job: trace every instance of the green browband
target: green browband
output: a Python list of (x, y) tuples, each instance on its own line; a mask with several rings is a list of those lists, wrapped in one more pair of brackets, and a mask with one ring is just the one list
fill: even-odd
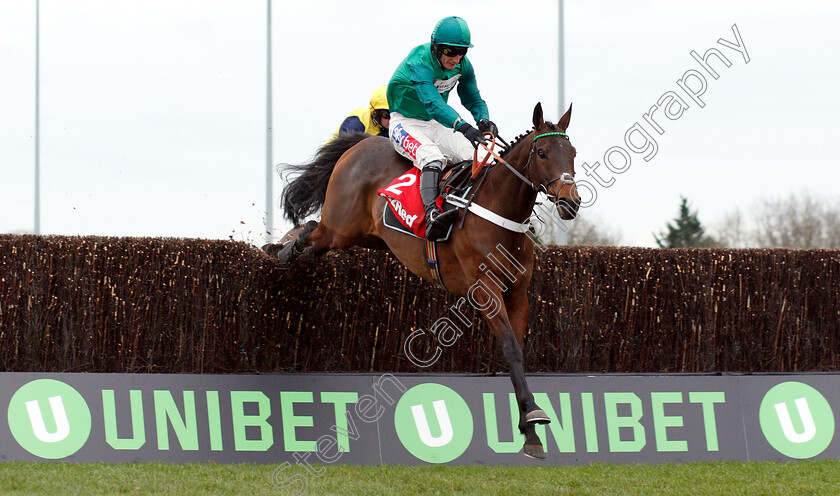
[(568, 140), (568, 136), (566, 133), (558, 132), (551, 132), (547, 133), (541, 134), (537, 136), (532, 140), (535, 141), (542, 137), (557, 135), (563, 136), (567, 138)]

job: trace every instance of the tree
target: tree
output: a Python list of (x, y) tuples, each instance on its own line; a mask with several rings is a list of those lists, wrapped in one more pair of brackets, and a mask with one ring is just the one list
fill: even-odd
[(722, 246), (737, 248), (753, 247), (801, 249), (840, 249), (840, 207), (837, 203), (817, 198), (806, 191), (783, 198), (762, 199), (751, 208), (751, 222), (749, 227), (745, 226), (739, 210), (728, 214), (715, 227), (716, 237)]
[(589, 215), (587, 216), (581, 215), (569, 223), (569, 229), (567, 232), (567, 245), (620, 245), (622, 238), (622, 233), (618, 230), (608, 225), (598, 216)]
[(668, 223), (665, 230), (658, 235), (654, 234), (658, 246), (664, 248), (707, 247), (715, 245), (714, 240), (705, 235), (705, 231), (697, 216), (697, 211), (692, 212), (688, 204), (688, 200), (681, 195), (681, 201), (678, 215), (673, 222)]
[(753, 245), (754, 233), (748, 228), (747, 223), (740, 209), (736, 208), (735, 210), (725, 215), (719, 220), (713, 224), (714, 239), (717, 241), (718, 246), (729, 248), (747, 248)]
[(536, 237), (544, 244), (557, 244), (562, 242), (567, 245), (617, 245), (621, 243), (622, 233), (618, 230), (606, 224), (600, 216), (586, 209), (578, 210), (578, 216), (573, 220), (564, 220), (560, 218), (554, 205), (549, 202), (545, 202), (535, 207), (534, 212), (537, 218), (536, 223)]
[(840, 214), (837, 208), (825, 204), (806, 193), (798, 195), (792, 195), (785, 199), (764, 200), (756, 211), (756, 219), (755, 240), (757, 245), (763, 247), (777, 247), (798, 249), (837, 248), (840, 244), (837, 234), (837, 226)]

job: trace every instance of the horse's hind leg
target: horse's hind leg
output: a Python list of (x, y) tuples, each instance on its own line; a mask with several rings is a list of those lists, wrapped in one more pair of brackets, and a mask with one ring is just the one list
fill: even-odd
[(281, 262), (290, 263), (304, 253), (319, 256), (329, 251), (329, 242), (325, 242), (325, 237), (319, 231), (319, 223), (315, 221), (309, 221), (304, 227), (294, 242), (287, 243), (277, 255)]
[(284, 234), (278, 242), (273, 242), (262, 245), (261, 248), (266, 254), (272, 257), (277, 257), (280, 251), (286, 246), (296, 240), (300, 233), (306, 226), (301, 224), (294, 227)]

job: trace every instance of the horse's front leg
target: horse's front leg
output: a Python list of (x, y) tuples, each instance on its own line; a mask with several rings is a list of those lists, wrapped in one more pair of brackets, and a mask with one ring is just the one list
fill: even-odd
[[(550, 418), (538, 406), (534, 400), (533, 395), (529, 392), (526, 401), (519, 401), (520, 414), (519, 429), (526, 437), (525, 441), (524, 452), (527, 456), (540, 459), (545, 459), (545, 452), (535, 429), (535, 424), (546, 424), (550, 422)], [(513, 290), (505, 295), (505, 304), (516, 343), (520, 351), (519, 356), (520, 369), (522, 376), (521, 380), (525, 384), (524, 364), (521, 357), (524, 346), (524, 339), (529, 317), (529, 304), (526, 290)], [(513, 367), (510, 372), (513, 374)]]
[[(528, 306), (527, 295), (524, 299), (510, 296), (504, 299), (501, 292), (492, 282), (484, 286), (493, 302), (488, 302), (487, 309), (484, 314), (501, 347), (504, 358), (508, 365), (510, 375), (520, 412), (519, 429), (526, 436), (525, 447), (525, 455), (541, 459), (545, 458), (544, 450), (541, 442), (536, 434), (534, 427), (534, 423), (546, 423), (550, 421), (544, 412), (537, 407), (533, 395), (528, 387), (524, 369), (521, 342), (521, 338), (528, 320)], [(512, 322), (516, 323), (520, 336), (514, 331)]]

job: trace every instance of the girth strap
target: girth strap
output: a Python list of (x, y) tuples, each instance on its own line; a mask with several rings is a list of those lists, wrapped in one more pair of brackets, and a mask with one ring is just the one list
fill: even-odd
[(426, 262), (432, 278), (435, 283), (441, 288), (446, 291), (448, 291), (442, 280), (436, 249), (437, 242), (426, 240), (425, 245)]

